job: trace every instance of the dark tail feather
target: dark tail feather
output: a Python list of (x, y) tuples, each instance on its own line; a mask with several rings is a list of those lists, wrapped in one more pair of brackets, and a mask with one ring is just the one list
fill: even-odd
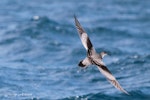
[(84, 61), (82, 60), (81, 60), (78, 65), (78, 66), (83, 67), (87, 66), (82, 63)]

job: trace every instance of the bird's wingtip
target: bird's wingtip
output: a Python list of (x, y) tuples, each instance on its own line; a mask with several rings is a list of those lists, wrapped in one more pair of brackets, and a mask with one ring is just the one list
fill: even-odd
[(74, 19), (77, 19), (76, 14), (74, 14)]
[(126, 91), (124, 90), (123, 92), (128, 95), (131, 95)]

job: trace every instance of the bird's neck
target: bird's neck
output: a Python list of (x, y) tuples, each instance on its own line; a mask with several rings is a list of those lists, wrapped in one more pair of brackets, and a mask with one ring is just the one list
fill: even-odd
[(101, 54), (100, 52), (100, 56), (102, 60), (105, 56), (105, 54)]

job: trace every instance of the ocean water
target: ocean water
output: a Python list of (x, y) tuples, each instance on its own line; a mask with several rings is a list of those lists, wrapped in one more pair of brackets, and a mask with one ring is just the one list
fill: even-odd
[[(0, 7), (0, 100), (150, 100), (150, 26), (150, 0), (1, 0)], [(86, 69), (83, 69), (78, 66), (79, 61), (83, 59), (86, 55), (85, 50), (81, 43), (74, 24), (74, 13), (88, 34), (94, 46), (98, 52), (106, 51), (112, 55), (104, 58), (105, 63), (124, 89), (130, 93), (129, 96), (119, 91), (112, 86), (99, 71), (95, 66), (91, 66)]]

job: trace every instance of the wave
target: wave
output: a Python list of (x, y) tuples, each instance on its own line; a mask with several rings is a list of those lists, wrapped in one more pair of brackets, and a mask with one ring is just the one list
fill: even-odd
[(137, 100), (149, 100), (150, 96), (150, 95), (146, 94), (145, 94), (139, 90), (135, 91), (128, 92), (130, 93), (130, 95), (122, 94), (116, 95), (118, 94), (112, 94), (114, 95), (110, 94), (96, 93), (91, 93), (84, 95), (78, 96), (74, 96), (61, 99), (57, 99), (60, 100), (100, 100), (98, 99), (103, 100), (134, 100), (132, 99)]

